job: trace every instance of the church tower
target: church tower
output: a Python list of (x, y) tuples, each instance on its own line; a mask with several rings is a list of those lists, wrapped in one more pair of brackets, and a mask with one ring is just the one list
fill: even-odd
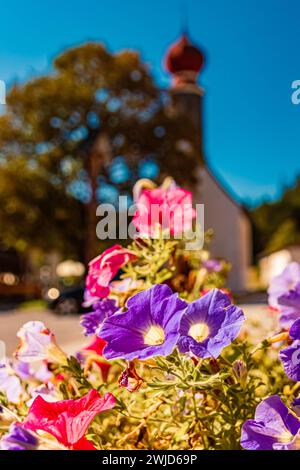
[(175, 43), (171, 45), (165, 57), (165, 67), (172, 77), (170, 92), (174, 108), (185, 120), (188, 116), (194, 131), (194, 143), (198, 153), (197, 158), (199, 163), (204, 163), (202, 129), (202, 105), (203, 89), (197, 83), (198, 77), (204, 63), (204, 57), (200, 49), (193, 45), (186, 34), (182, 34), (180, 38)]
[(174, 110), (174, 112), (182, 116), (182, 126), (192, 126), (194, 138), (194, 145), (197, 171), (190, 175), (190, 181), (197, 181), (189, 186), (192, 191), (194, 202), (204, 204), (204, 229), (213, 229), (214, 236), (210, 249), (213, 257), (226, 259), (233, 265), (228, 281), (228, 286), (235, 292), (247, 290), (248, 273), (251, 262), (252, 242), (250, 221), (247, 212), (232, 196), (225, 183), (217, 177), (210, 167), (203, 150), (202, 115), (203, 89), (198, 85), (199, 74), (204, 64), (204, 57), (201, 51), (192, 43), (186, 34), (182, 34), (178, 40), (168, 50), (165, 59), (165, 66), (172, 79), (169, 91)]

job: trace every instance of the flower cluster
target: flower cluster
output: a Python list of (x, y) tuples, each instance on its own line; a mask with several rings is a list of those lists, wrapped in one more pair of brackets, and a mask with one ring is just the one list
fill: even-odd
[[(177, 236), (180, 232), (183, 238), (195, 222), (190, 193), (169, 182), (160, 187), (135, 192), (138, 208), (133, 220), (139, 235), (127, 248), (115, 244), (89, 263), (83, 306), (91, 309), (79, 319), (85, 335), (92, 341), (70, 357), (57, 344), (54, 334), (40, 321), (29, 321), (16, 333), (20, 343), (12, 359), (3, 359), (0, 368), (0, 450), (41, 450), (45, 449), (84, 450), (117, 449), (220, 449), (287, 450), (300, 449), (300, 398), (297, 393), (300, 376), (300, 265), (293, 263), (272, 280), (269, 290), (269, 300), (274, 316), (279, 319), (276, 331), (259, 343), (252, 342), (246, 317), (224, 286), (229, 267), (226, 261), (211, 257), (208, 248), (209, 234), (204, 248), (188, 252)], [(154, 220), (150, 214), (155, 204)]]

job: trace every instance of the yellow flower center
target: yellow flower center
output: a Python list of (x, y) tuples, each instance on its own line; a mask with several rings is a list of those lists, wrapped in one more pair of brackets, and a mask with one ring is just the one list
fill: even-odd
[(191, 326), (189, 330), (188, 335), (192, 337), (195, 341), (200, 342), (204, 341), (208, 336), (209, 334), (209, 327), (204, 323), (196, 323)]
[(287, 443), (291, 441), (294, 437), (288, 430), (285, 432), (284, 432), (277, 436), (277, 440), (278, 439), (280, 443)]
[(144, 336), (144, 341), (146, 345), (150, 345), (150, 346), (163, 344), (165, 340), (165, 335), (164, 331), (162, 327), (158, 325), (152, 325), (145, 335)]

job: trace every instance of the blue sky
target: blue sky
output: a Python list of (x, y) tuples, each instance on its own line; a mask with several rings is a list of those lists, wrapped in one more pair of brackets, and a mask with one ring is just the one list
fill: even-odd
[[(210, 165), (239, 199), (253, 204), (263, 199), (279, 197), (283, 186), (292, 185), (300, 171), (300, 107), (291, 103), (291, 82), (300, 78), (300, 2), (295, 0), (186, 0), (189, 31), (191, 37), (202, 49), (206, 56), (206, 63), (200, 77), (200, 83), (205, 89), (204, 118), (205, 152)], [(78, 0), (43, 0), (11, 0), (1, 5), (0, 49), (0, 78), (10, 84), (16, 79), (22, 80), (47, 71), (54, 56), (65, 48), (89, 40), (103, 41), (113, 51), (129, 48), (139, 49), (144, 60), (149, 63), (158, 83), (163, 87), (168, 87), (169, 77), (163, 69), (162, 60), (169, 44), (177, 38), (181, 30), (182, 0), (87, 0), (83, 2)]]

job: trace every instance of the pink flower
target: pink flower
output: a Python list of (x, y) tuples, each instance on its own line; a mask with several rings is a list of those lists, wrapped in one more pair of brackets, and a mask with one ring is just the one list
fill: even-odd
[(86, 286), (90, 294), (95, 297), (105, 298), (109, 295), (110, 289), (109, 285), (111, 281), (123, 265), (135, 259), (137, 255), (119, 245), (114, 245), (114, 246), (106, 250), (99, 256), (92, 260), (89, 264), (89, 271), (86, 280)]
[(167, 230), (170, 235), (174, 235), (189, 231), (192, 227), (192, 222), (195, 217), (195, 211), (192, 206), (192, 194), (191, 192), (175, 186), (172, 186), (167, 189), (161, 187), (150, 190), (148, 189), (143, 190), (137, 201), (137, 210), (134, 216), (133, 221), (134, 225), (141, 235), (153, 236), (156, 232), (158, 224), (163, 230)]
[(102, 361), (101, 357), (103, 357), (103, 350), (107, 343), (102, 339), (97, 336), (95, 336), (94, 340), (87, 346), (83, 350), (83, 355), (87, 354), (89, 357), (87, 358), (88, 362), (88, 366), (86, 366), (86, 370), (88, 370), (88, 367), (94, 363), (100, 368), (102, 376), (103, 381), (106, 382), (110, 368), (111, 368), (111, 364), (103, 359)]
[(98, 413), (108, 410), (114, 407), (115, 403), (115, 399), (113, 395), (107, 392), (102, 398), (97, 390), (91, 390), (88, 394), (79, 399), (58, 401), (54, 403), (50, 403), (46, 401), (40, 396), (36, 397), (29, 410), (28, 415), (23, 424), (24, 427), (33, 431), (42, 430), (54, 436), (61, 444), (70, 449), (75, 450), (96, 450), (92, 443), (86, 439), (85, 434), (92, 421)]

